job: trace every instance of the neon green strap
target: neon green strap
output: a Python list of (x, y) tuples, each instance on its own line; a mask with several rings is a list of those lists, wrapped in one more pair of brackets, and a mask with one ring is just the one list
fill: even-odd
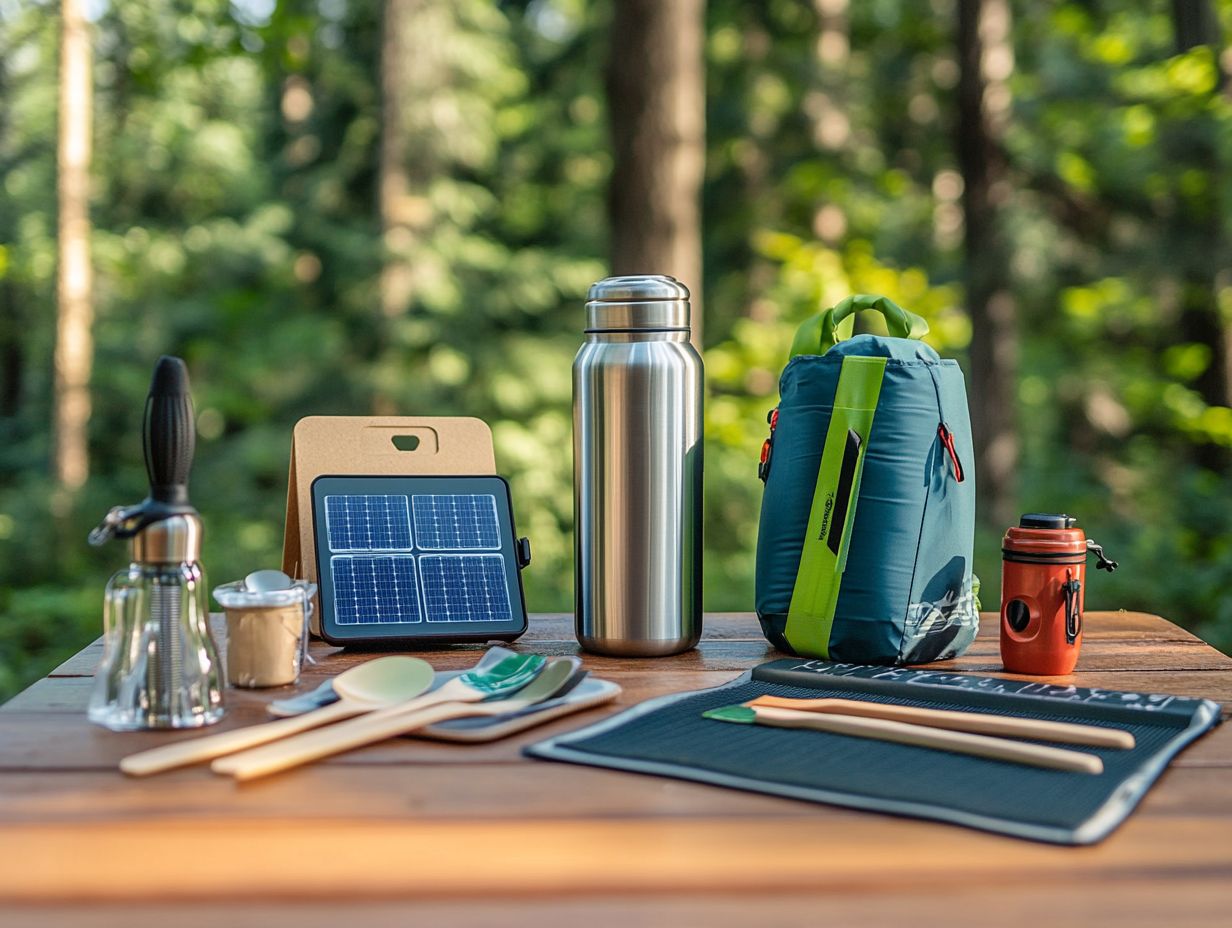
[(841, 340), (838, 330), (839, 324), (859, 311), (869, 310), (878, 312), (884, 317), (889, 335), (901, 338), (921, 338), (930, 331), (927, 322), (921, 317), (904, 309), (887, 297), (864, 294), (858, 294), (846, 298), (833, 307), (806, 320), (798, 329), (793, 340), (790, 356), (821, 354)]
[(837, 599), (848, 553), (852, 525), (854, 521), (865, 454), (885, 370), (886, 358), (850, 356), (843, 359), (830, 422), (818, 471), (817, 482), (784, 634), (793, 649), (802, 654), (829, 659), (829, 642)]

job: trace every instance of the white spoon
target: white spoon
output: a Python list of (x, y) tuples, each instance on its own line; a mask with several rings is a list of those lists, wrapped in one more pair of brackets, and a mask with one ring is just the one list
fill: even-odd
[(125, 757), (120, 764), (120, 769), (131, 776), (144, 776), (187, 765), (201, 762), (290, 736), (324, 724), (410, 700), (426, 691), (434, 680), (434, 670), (425, 660), (404, 656), (388, 656), (375, 659), (343, 672), (334, 679), (334, 689), (340, 700), (310, 713), (167, 745)]

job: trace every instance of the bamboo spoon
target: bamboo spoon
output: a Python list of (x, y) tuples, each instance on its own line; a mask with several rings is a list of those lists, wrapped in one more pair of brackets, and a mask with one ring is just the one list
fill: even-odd
[(940, 729), (902, 722), (775, 708), (738, 705), (706, 711), (704, 717), (722, 721), (790, 728), (808, 729), (885, 741), (1058, 770), (1094, 774), (1103, 773), (1102, 759), (1092, 754), (1019, 742), (1007, 739)]
[(1133, 734), (1124, 730), (1088, 725), (1037, 720), (961, 711), (928, 709), (840, 698), (802, 699), (770, 696), (762, 696), (744, 704), (756, 708), (775, 708), (873, 718), (923, 725), (934, 728), (988, 735), (1013, 737), (1116, 749), (1132, 749), (1136, 743)]
[(211, 767), (217, 772), (229, 774), (239, 781), (246, 781), (295, 767), (328, 756), (404, 734), (444, 721), (458, 718), (502, 715), (515, 712), (551, 698), (570, 685), (581, 668), (577, 658), (561, 657), (549, 661), (537, 678), (509, 696), (476, 703), (446, 703), (419, 711), (396, 710), (377, 713), (218, 761)]
[(372, 660), (343, 672), (334, 679), (334, 689), (341, 698), (336, 702), (308, 713), (280, 720), (166, 745), (125, 757), (120, 764), (120, 769), (131, 776), (144, 776), (187, 765), (201, 762), (283, 738), (323, 725), (396, 703), (403, 703), (425, 692), (435, 677), (432, 667), (421, 659), (403, 656), (387, 656)]

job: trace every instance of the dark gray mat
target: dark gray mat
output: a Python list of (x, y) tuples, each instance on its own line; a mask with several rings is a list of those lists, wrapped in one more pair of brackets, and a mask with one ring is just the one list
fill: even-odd
[[(860, 809), (931, 819), (1019, 837), (1062, 844), (1092, 844), (1107, 836), (1127, 817), (1173, 756), (1219, 721), (1221, 707), (1208, 700), (1057, 686), (941, 672), (787, 659), (764, 664), (722, 687), (653, 699), (593, 726), (529, 746), (525, 753), (536, 757), (667, 776)], [(792, 697), (838, 696), (922, 707), (967, 710), (1123, 728), (1135, 734), (1134, 750), (1079, 748), (1101, 755), (1106, 769), (1098, 776), (1049, 770), (836, 734), (725, 723), (701, 718), (704, 710), (745, 701), (764, 694)]]

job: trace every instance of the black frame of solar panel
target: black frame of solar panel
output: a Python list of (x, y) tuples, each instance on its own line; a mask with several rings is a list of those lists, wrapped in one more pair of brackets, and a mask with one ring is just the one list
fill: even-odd
[[(511, 497), (507, 482), (499, 476), (355, 476), (323, 475), (314, 480), (311, 487), (315, 555), (321, 608), (320, 628), (323, 639), (335, 645), (379, 644), (383, 645), (513, 640), (525, 632), (528, 623), (518, 555)], [(414, 557), (418, 622), (394, 622), (338, 623), (332, 563), (334, 558), (409, 556)], [(500, 558), (503, 564), (510, 619), (494, 621), (428, 621), (428, 609), (420, 558), (440, 556)], [(329, 496), (407, 496), (412, 543), (407, 549), (331, 550), (327, 529), (326, 500)], [(414, 528), (413, 498), (417, 495), (493, 496), (495, 505), (500, 548), (420, 548)]]

